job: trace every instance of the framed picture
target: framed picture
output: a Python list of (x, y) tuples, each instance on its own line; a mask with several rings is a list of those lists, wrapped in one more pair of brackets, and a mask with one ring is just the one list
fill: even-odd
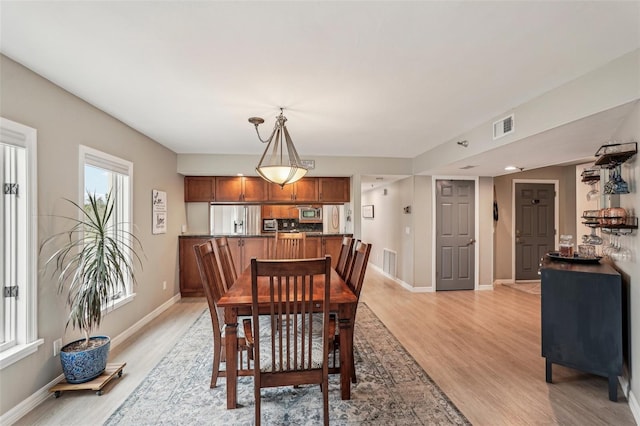
[(374, 218), (374, 206), (372, 205), (363, 205), (362, 208), (362, 212), (363, 218)]
[(167, 197), (166, 192), (153, 189), (152, 192), (152, 234), (162, 234), (166, 233), (167, 229)]

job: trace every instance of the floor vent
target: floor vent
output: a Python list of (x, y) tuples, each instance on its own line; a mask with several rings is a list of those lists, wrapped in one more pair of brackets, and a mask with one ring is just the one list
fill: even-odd
[(514, 116), (512, 113), (511, 115), (502, 119), (498, 121), (493, 124), (493, 138), (494, 140), (502, 137), (513, 132), (514, 130)]
[(383, 252), (383, 272), (390, 276), (394, 278), (396, 277), (396, 265), (397, 253), (384, 247)]

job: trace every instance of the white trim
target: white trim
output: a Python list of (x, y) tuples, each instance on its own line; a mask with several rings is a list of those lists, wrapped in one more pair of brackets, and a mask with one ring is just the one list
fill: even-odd
[(25, 344), (17, 345), (0, 353), (0, 370), (1, 370), (26, 357), (36, 352), (38, 347), (44, 343), (44, 339), (41, 338), (35, 341)]
[(493, 285), (499, 285), (514, 284), (514, 280), (512, 279), (494, 279)]
[(475, 181), (474, 190), (474, 238), (476, 242), (474, 245), (474, 291), (480, 289), (479, 278), (479, 231), (480, 226), (479, 205), (479, 177), (459, 176), (432, 176), (431, 182), (432, 184), (432, 245), (432, 253), (435, 253), (432, 257), (432, 275), (431, 279), (433, 291), (436, 291), (436, 239), (436, 216), (437, 212), (436, 197), (436, 185), (438, 180), (448, 180), (471, 181)]
[(372, 263), (368, 263), (368, 267), (376, 269), (380, 274), (393, 281), (405, 289), (411, 292), (415, 293), (419, 293), (434, 292), (434, 286), (428, 287), (415, 287), (403, 281), (384, 272), (381, 268), (377, 266)]
[[(0, 418), (0, 424), (9, 425), (16, 422), (35, 408), (51, 396), (49, 389), (63, 379), (63, 375), (61, 374), (20, 403), (3, 414)], [(182, 296), (178, 293), (147, 315), (116, 337), (111, 340), (111, 348), (113, 349), (137, 332), (171, 306), (179, 301)]]
[(635, 392), (629, 391), (628, 397), (627, 397), (632, 414), (637, 424), (640, 424), (640, 405), (634, 393)]
[(480, 291), (493, 291), (494, 289), (493, 285), (491, 284), (482, 284), (478, 286), (477, 290)]
[(516, 252), (515, 247), (516, 243), (515, 238), (516, 240), (516, 207), (515, 202), (516, 194), (515, 187), (516, 183), (528, 183), (553, 184), (555, 193), (554, 198), (554, 247), (558, 247), (559, 231), (559, 201), (560, 197), (559, 188), (559, 181), (554, 179), (512, 179), (512, 190), (511, 229), (512, 271), (512, 279), (516, 281)]
[[(2, 358), (2, 365), (1, 369), (34, 352), (40, 344), (38, 338), (38, 260), (39, 256), (38, 249), (38, 208), (37, 203), (38, 197), (37, 174), (38, 170), (37, 155), (37, 130), (28, 126), (0, 117), (0, 130), (2, 134), (2, 140), (6, 140), (14, 145), (24, 147), (26, 152), (28, 197), (26, 201), (27, 205), (27, 211), (30, 216), (27, 232), (28, 251), (30, 255), (27, 261), (27, 281), (21, 288), (24, 297), (20, 297), (22, 305), (18, 308), (23, 310), (24, 316), (18, 320), (18, 328), (24, 327), (23, 331), (16, 336), (19, 340), (18, 345), (9, 350), (10, 355)], [(20, 324), (21, 319), (24, 323)]]

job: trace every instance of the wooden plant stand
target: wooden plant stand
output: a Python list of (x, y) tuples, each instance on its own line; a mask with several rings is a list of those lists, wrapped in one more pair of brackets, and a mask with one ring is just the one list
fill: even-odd
[(49, 389), (49, 392), (53, 392), (56, 399), (60, 396), (62, 391), (89, 390), (95, 391), (98, 396), (103, 394), (102, 388), (112, 379), (116, 376), (121, 377), (126, 363), (112, 363), (106, 365), (105, 371), (98, 377), (88, 382), (77, 384), (73, 384), (69, 383), (64, 379), (60, 382)]

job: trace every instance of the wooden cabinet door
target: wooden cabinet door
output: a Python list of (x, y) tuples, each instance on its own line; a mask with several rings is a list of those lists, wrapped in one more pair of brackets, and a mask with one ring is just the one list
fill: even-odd
[(305, 240), (305, 258), (315, 258), (322, 257), (322, 249), (321, 251), (322, 243), (322, 237), (319, 236), (315, 237), (311, 237), (307, 236)]
[(242, 201), (242, 177), (232, 177), (222, 176), (216, 178), (215, 187), (216, 201), (223, 202), (238, 202)]
[(336, 267), (340, 252), (343, 238), (342, 236), (332, 236), (330, 237), (323, 237), (323, 248), (324, 250), (323, 255), (330, 255), (332, 259), (332, 267), (334, 268)]
[(209, 238), (179, 238), (179, 281), (181, 295), (184, 297), (203, 297), (204, 295), (200, 274), (197, 265), (196, 258), (193, 246), (197, 244), (204, 244)]
[(294, 184), (294, 190), (295, 192), (294, 197), (294, 201), (299, 202), (318, 202), (318, 178), (303, 178)]
[(267, 183), (268, 191), (268, 197), (269, 201), (290, 202), (294, 201), (294, 184), (286, 185), (282, 189), (279, 185), (271, 183)]
[(259, 202), (263, 201), (267, 199), (267, 182), (263, 179), (259, 177), (243, 177), (242, 197), (242, 201), (247, 202)]
[(238, 237), (227, 237), (228, 239), (231, 256), (233, 260), (236, 271), (238, 275), (245, 269), (242, 266), (242, 238)]
[(242, 238), (242, 271), (243, 271), (250, 266), (251, 259), (254, 257), (259, 259), (263, 259), (268, 258), (268, 244), (269, 238), (258, 237), (254, 238)]
[(333, 177), (329, 178), (318, 178), (319, 184), (319, 201), (325, 203), (334, 202), (341, 203), (350, 201), (350, 178), (346, 177)]
[(205, 176), (184, 176), (184, 202), (208, 202), (215, 201), (215, 177)]
[(261, 208), (261, 218), (264, 219), (270, 219), (275, 218), (273, 207), (275, 206), (269, 205), (262, 205)]

